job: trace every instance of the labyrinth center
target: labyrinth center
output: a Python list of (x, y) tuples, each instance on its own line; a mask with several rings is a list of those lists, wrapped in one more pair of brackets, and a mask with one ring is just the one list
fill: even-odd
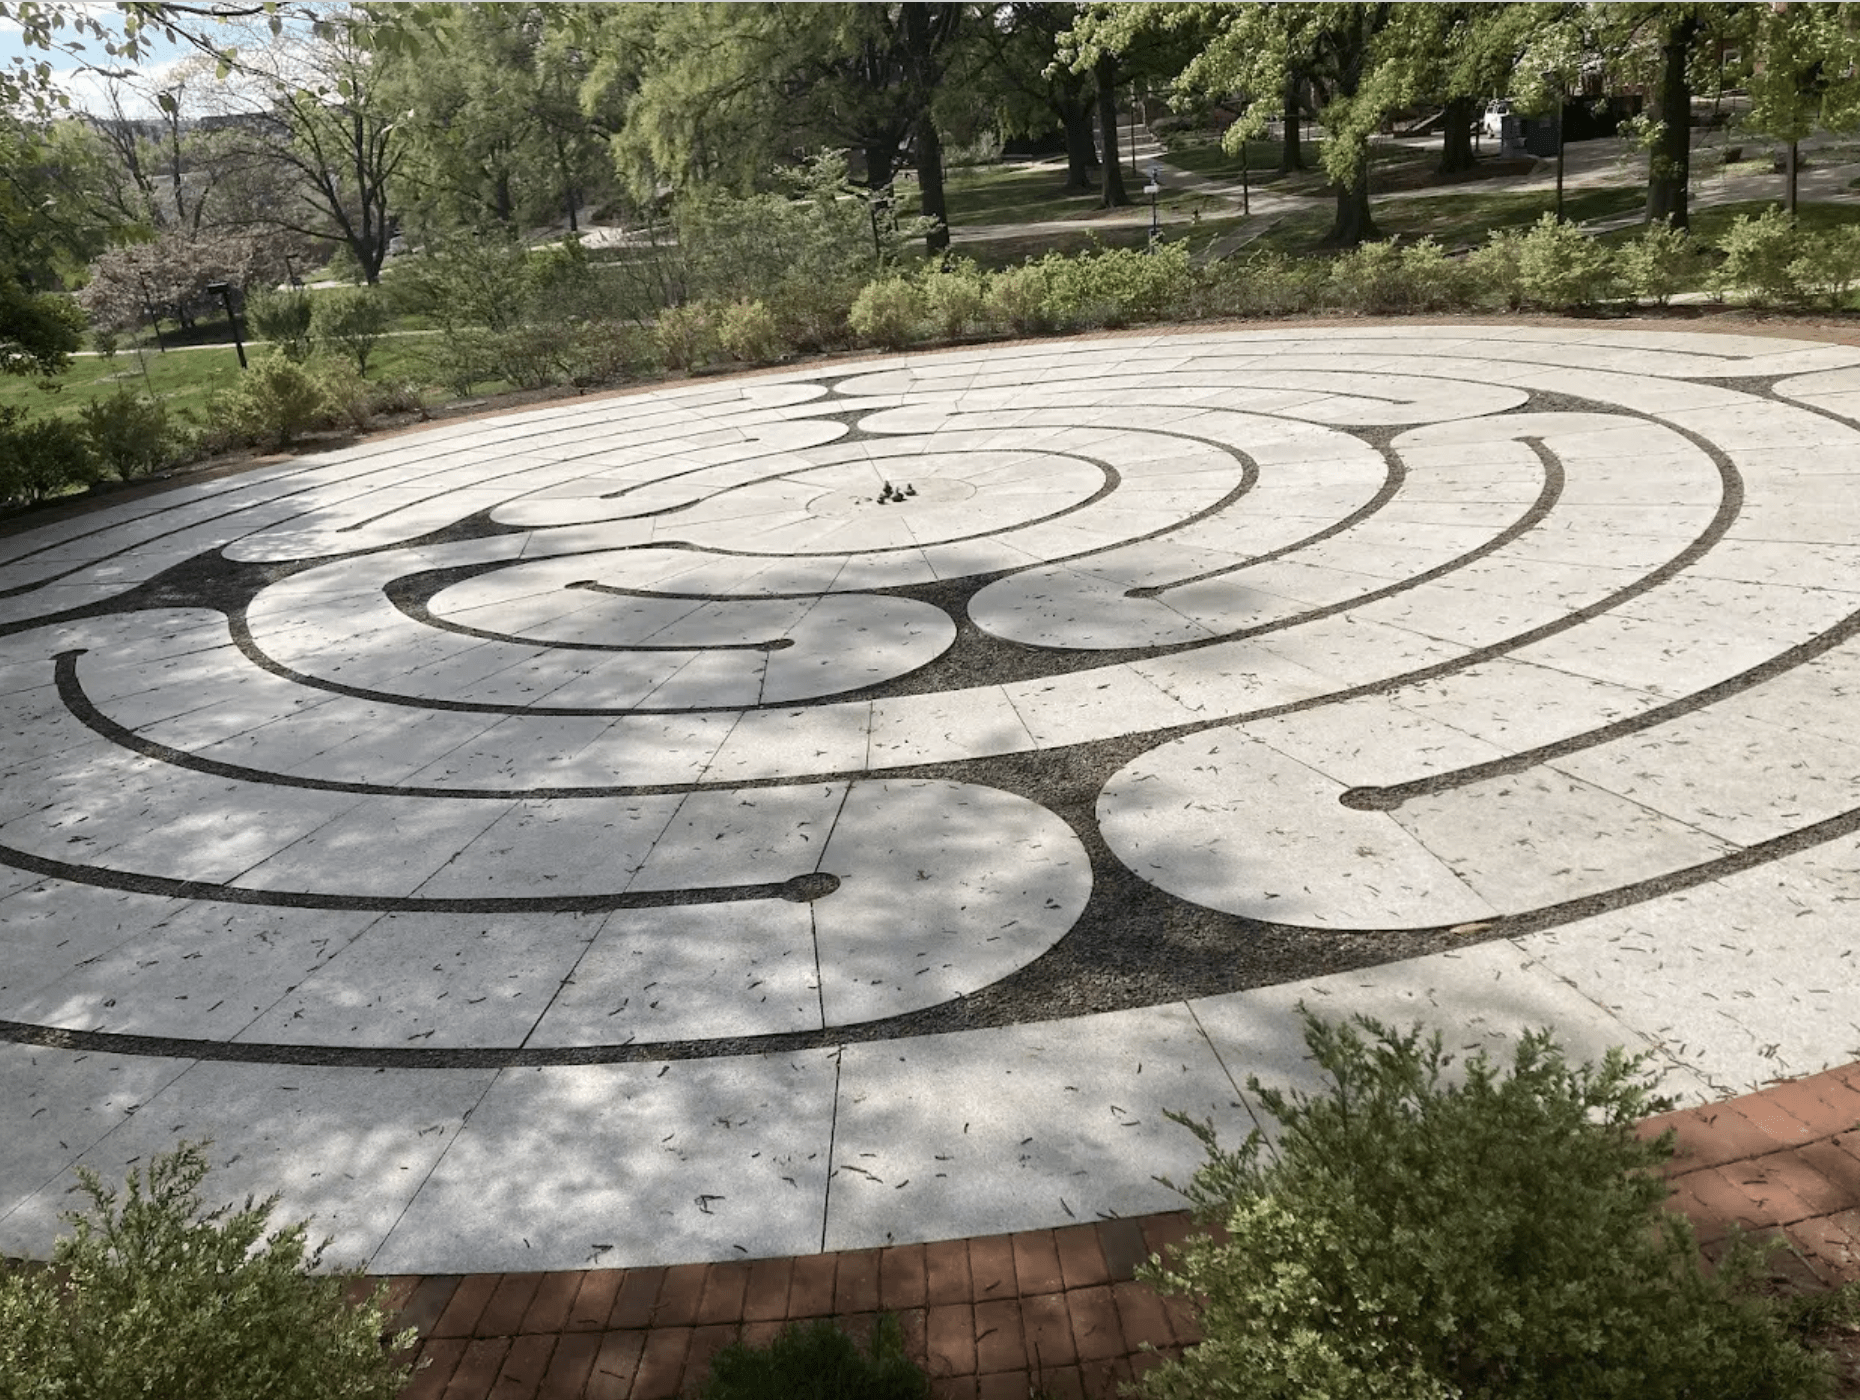
[(1574, 1051), (1648, 1050), (1681, 1097), (1708, 1098), (1860, 1056), (1860, 741), (1860, 349), (1767, 337), (1479, 324), (1178, 334), (969, 349), (703, 382), (462, 422), (193, 484), (0, 540), (0, 1086), (0, 1251), (44, 1253), (80, 1163), (113, 1177), (179, 1138), (212, 1138), (223, 1192), (273, 1191), (376, 1272), (557, 1268), (756, 1257), (1029, 1227), (1170, 1207), (1199, 1150), (1164, 1110), (1213, 1115), (1236, 1140), (1251, 1124), (1245, 1078), (1305, 1082), (1295, 1006), (1441, 1025), (1453, 1047), (1508, 1044), (1521, 1027), (1551, 1025)]

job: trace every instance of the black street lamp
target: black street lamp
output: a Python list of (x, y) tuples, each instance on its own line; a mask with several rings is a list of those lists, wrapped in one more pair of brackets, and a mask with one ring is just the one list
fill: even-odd
[(210, 294), (217, 294), (221, 299), (227, 314), (239, 362), (242, 370), (248, 367), (238, 322), (232, 303), (232, 292), (229, 283), (223, 281), (206, 285), (205, 290)]
[(1547, 86), (1551, 87), (1555, 100), (1554, 117), (1556, 128), (1556, 170), (1555, 221), (1559, 224), (1564, 223), (1564, 183), (1565, 161), (1563, 115), (1565, 100), (1563, 85), (1556, 73), (1547, 71), (1541, 75)]
[(1152, 163), (1149, 169), (1149, 182), (1143, 189), (1143, 193), (1149, 196), (1151, 204), (1151, 222), (1150, 226), (1148, 252), (1154, 253), (1159, 238), (1158, 197), (1161, 189), (1159, 164)]

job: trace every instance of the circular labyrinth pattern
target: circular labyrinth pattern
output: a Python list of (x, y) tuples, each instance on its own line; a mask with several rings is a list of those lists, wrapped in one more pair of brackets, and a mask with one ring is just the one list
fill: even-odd
[(1702, 1095), (1853, 1055), (1860, 759), (1849, 721), (1860, 669), (1860, 350), (1753, 337), (1480, 326), (1173, 335), (953, 352), (671, 388), (458, 424), (187, 486), (0, 542), (0, 919), (1, 1247), (42, 1250), (74, 1164), (114, 1171), (177, 1135), (215, 1137), (235, 1179), (284, 1193), (378, 1270), (547, 1267), (749, 1256), (1038, 1225), (1169, 1204), (1150, 1177), (1194, 1161), (1162, 1109), (1244, 1115), (1245, 1075), (1299, 1076), (1294, 1003), (1443, 1020), (1469, 1045), (1552, 1021), (1580, 1051), (1622, 1041), (1656, 1052), (1682, 1092)]

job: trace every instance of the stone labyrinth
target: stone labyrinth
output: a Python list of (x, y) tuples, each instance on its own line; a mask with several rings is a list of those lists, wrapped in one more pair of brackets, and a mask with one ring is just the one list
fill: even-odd
[(1706, 1097), (1858, 1055), (1855, 901), (1860, 901), (1860, 350), (1764, 337), (1479, 325), (1186, 334), (965, 350), (678, 386), (451, 425), (183, 487), (0, 541), (0, 1034), (0, 1249), (43, 1251), (78, 1162), (112, 1175), (180, 1137), (213, 1138), (224, 1191), (273, 1190), (376, 1271), (536, 1268), (751, 1257), (1043, 1225), (1170, 1206), (1153, 1173), (1186, 1174), (1195, 1144), (1162, 1110), (1209, 1113), (1243, 1133), (1246, 1077), (1299, 1078), (1295, 1003), (1442, 1024), (1457, 1047), (1549, 1023), (1582, 1054), (1619, 1042), (1655, 1053), (1676, 1093)]

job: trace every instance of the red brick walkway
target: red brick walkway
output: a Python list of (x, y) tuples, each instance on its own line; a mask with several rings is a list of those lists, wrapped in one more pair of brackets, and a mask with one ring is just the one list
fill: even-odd
[[(950, 1242), (739, 1263), (557, 1273), (395, 1278), (388, 1280), (399, 1323), (420, 1330), (423, 1367), (404, 1394), (406, 1400), (657, 1400), (696, 1392), (714, 1352), (733, 1340), (767, 1341), (789, 1320), (831, 1316), (861, 1334), (881, 1309), (899, 1316), (911, 1351), (933, 1376), (935, 1396), (976, 1400), (1115, 1396), (1118, 1383), (1197, 1339), (1190, 1315), (1131, 1279), (1135, 1265), (1189, 1231), (1186, 1215), (1169, 1214)], [(1692, 1219), (1709, 1254), (1734, 1222), (1752, 1231), (1782, 1231), (1791, 1246), (1782, 1263), (1805, 1283), (1860, 1279), (1860, 1067), (1860, 1063), (1742, 1098), (1647, 1121), (1645, 1132), (1678, 1129), (1678, 1153), (1667, 1171), (1675, 1189), (1670, 1205)]]

